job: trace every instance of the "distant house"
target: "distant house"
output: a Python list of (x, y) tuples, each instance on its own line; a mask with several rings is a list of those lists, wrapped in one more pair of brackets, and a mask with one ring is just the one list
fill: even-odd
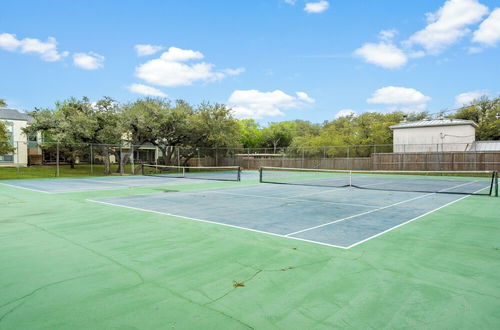
[(411, 122), (405, 121), (390, 127), (393, 132), (393, 150), (398, 153), (411, 152), (425, 152), (448, 151), (466, 151), (470, 149), (475, 140), (475, 131), (478, 126), (474, 121), (457, 119), (439, 119), (435, 120), (426, 120)]
[(13, 153), (5, 155), (0, 155), (0, 166), (27, 166), (28, 162), (28, 138), (22, 129), (28, 126), (32, 119), (29, 115), (14, 109), (0, 109), (0, 121), (6, 124), (10, 141), (16, 150)]

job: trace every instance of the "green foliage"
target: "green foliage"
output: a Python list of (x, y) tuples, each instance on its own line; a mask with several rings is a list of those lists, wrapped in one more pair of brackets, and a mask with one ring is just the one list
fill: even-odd
[[(45, 143), (44, 148), (54, 152), (57, 148), (56, 144), (49, 142), (58, 142), (59, 146), (59, 151), (62, 152), (73, 167), (77, 158), (85, 148), (87, 144), (112, 144), (119, 143), (121, 139), (122, 131), (118, 124), (119, 122), (119, 108), (115, 102), (111, 99), (106, 97), (93, 104), (85, 97), (80, 100), (73, 98), (56, 103), (56, 109), (37, 109), (29, 115), (33, 116), (34, 121), (24, 130), (25, 134), (32, 135), (42, 131)], [(109, 154), (116, 152), (112, 149), (103, 145), (101, 152), (105, 155), (106, 170), (109, 171)]]
[[(298, 148), (306, 147), (313, 151), (319, 152), (320, 147), (325, 146), (373, 145), (374, 144), (392, 144), (392, 133), (389, 126), (399, 123), (403, 118), (403, 113), (398, 112), (385, 114), (373, 112), (368, 112), (357, 116), (351, 115), (338, 118), (330, 122), (324, 123), (318, 135), (313, 136), (311, 135), (297, 136), (293, 139), (292, 146)], [(340, 148), (329, 148), (327, 152), (331, 156), (347, 156), (347, 150)], [(350, 156), (363, 156), (370, 152), (365, 148), (355, 148), (350, 151)]]
[(476, 138), (479, 140), (500, 140), (500, 98), (494, 98), (490, 100), (486, 96), (474, 101), (469, 105), (461, 108), (453, 115), (448, 117), (460, 119), (472, 120), (477, 123), (479, 127), (476, 131)]
[(5, 100), (0, 98), (0, 108), (8, 106), (7, 105), (7, 104)]
[(264, 143), (264, 147), (272, 147), (275, 153), (277, 148), (284, 147), (288, 147), (291, 143), (295, 134), (295, 126), (290, 122), (282, 122), (278, 123), (272, 123), (267, 127), (263, 129)]
[(263, 132), (259, 124), (255, 120), (251, 119), (238, 120), (240, 133), (240, 139), (241, 143), (244, 148), (261, 148), (264, 142), (264, 137)]
[(4, 122), (0, 121), (0, 155), (5, 155), (15, 151), (15, 149), (12, 145), (8, 134), (7, 127)]
[(149, 143), (159, 148), (163, 155), (163, 164), (171, 164), (173, 155), (174, 147), (182, 147), (182, 156), (185, 163), (197, 153), (197, 148), (212, 148), (239, 147), (239, 126), (237, 121), (232, 117), (228, 108), (221, 104), (214, 104), (204, 103), (195, 108), (180, 99), (173, 105), (169, 102), (162, 99), (152, 98), (146, 98), (137, 101), (125, 107), (122, 116), (124, 132), (128, 132), (130, 142), (136, 145)]

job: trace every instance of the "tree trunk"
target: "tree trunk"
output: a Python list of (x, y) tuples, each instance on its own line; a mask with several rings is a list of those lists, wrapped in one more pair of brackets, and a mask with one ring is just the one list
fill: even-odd
[(109, 175), (111, 174), (110, 161), (110, 156), (108, 147), (104, 146), (104, 173), (105, 175)]
[(170, 165), (171, 163), (171, 159), (173, 155), (174, 151), (174, 148), (170, 146), (168, 146), (163, 148), (159, 147), (163, 154), (163, 159), (164, 165)]
[(75, 169), (76, 157), (76, 152), (74, 151), (71, 152), (70, 161), (70, 167), (71, 169)]

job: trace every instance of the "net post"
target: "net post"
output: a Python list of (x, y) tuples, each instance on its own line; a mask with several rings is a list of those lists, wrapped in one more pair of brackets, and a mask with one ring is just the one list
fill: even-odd
[(185, 178), (186, 176), (186, 168), (185, 167), (181, 167), (182, 169), (182, 177)]
[(238, 182), (241, 181), (241, 166), (238, 166), (237, 172), (238, 170), (237, 176), (237, 180)]
[(261, 183), (263, 182), (262, 178), (263, 180), (263, 176), (262, 173), (263, 169), (261, 166), (259, 169), (259, 182)]
[(352, 171), (349, 171), (349, 187), (352, 187)]
[(498, 171), (495, 171), (494, 174), (495, 179), (494, 177), (495, 195), (495, 197), (498, 197)]

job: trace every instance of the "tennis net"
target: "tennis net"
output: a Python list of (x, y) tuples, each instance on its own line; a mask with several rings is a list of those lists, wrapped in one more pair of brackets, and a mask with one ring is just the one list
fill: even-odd
[(241, 177), (241, 168), (238, 166), (228, 166), (206, 167), (170, 166), (143, 164), (142, 167), (142, 174), (148, 176), (154, 176), (170, 178), (178, 178), (199, 179), (206, 180), (229, 181), (240, 181)]
[(498, 196), (498, 173), (494, 171), (468, 171), (464, 172), (442, 171), (365, 171), (331, 170), (271, 167), (260, 167), (260, 182), (265, 183), (331, 187), (351, 187), (363, 189), (393, 191), (432, 193), (464, 194), (469, 195), (491, 195)]

